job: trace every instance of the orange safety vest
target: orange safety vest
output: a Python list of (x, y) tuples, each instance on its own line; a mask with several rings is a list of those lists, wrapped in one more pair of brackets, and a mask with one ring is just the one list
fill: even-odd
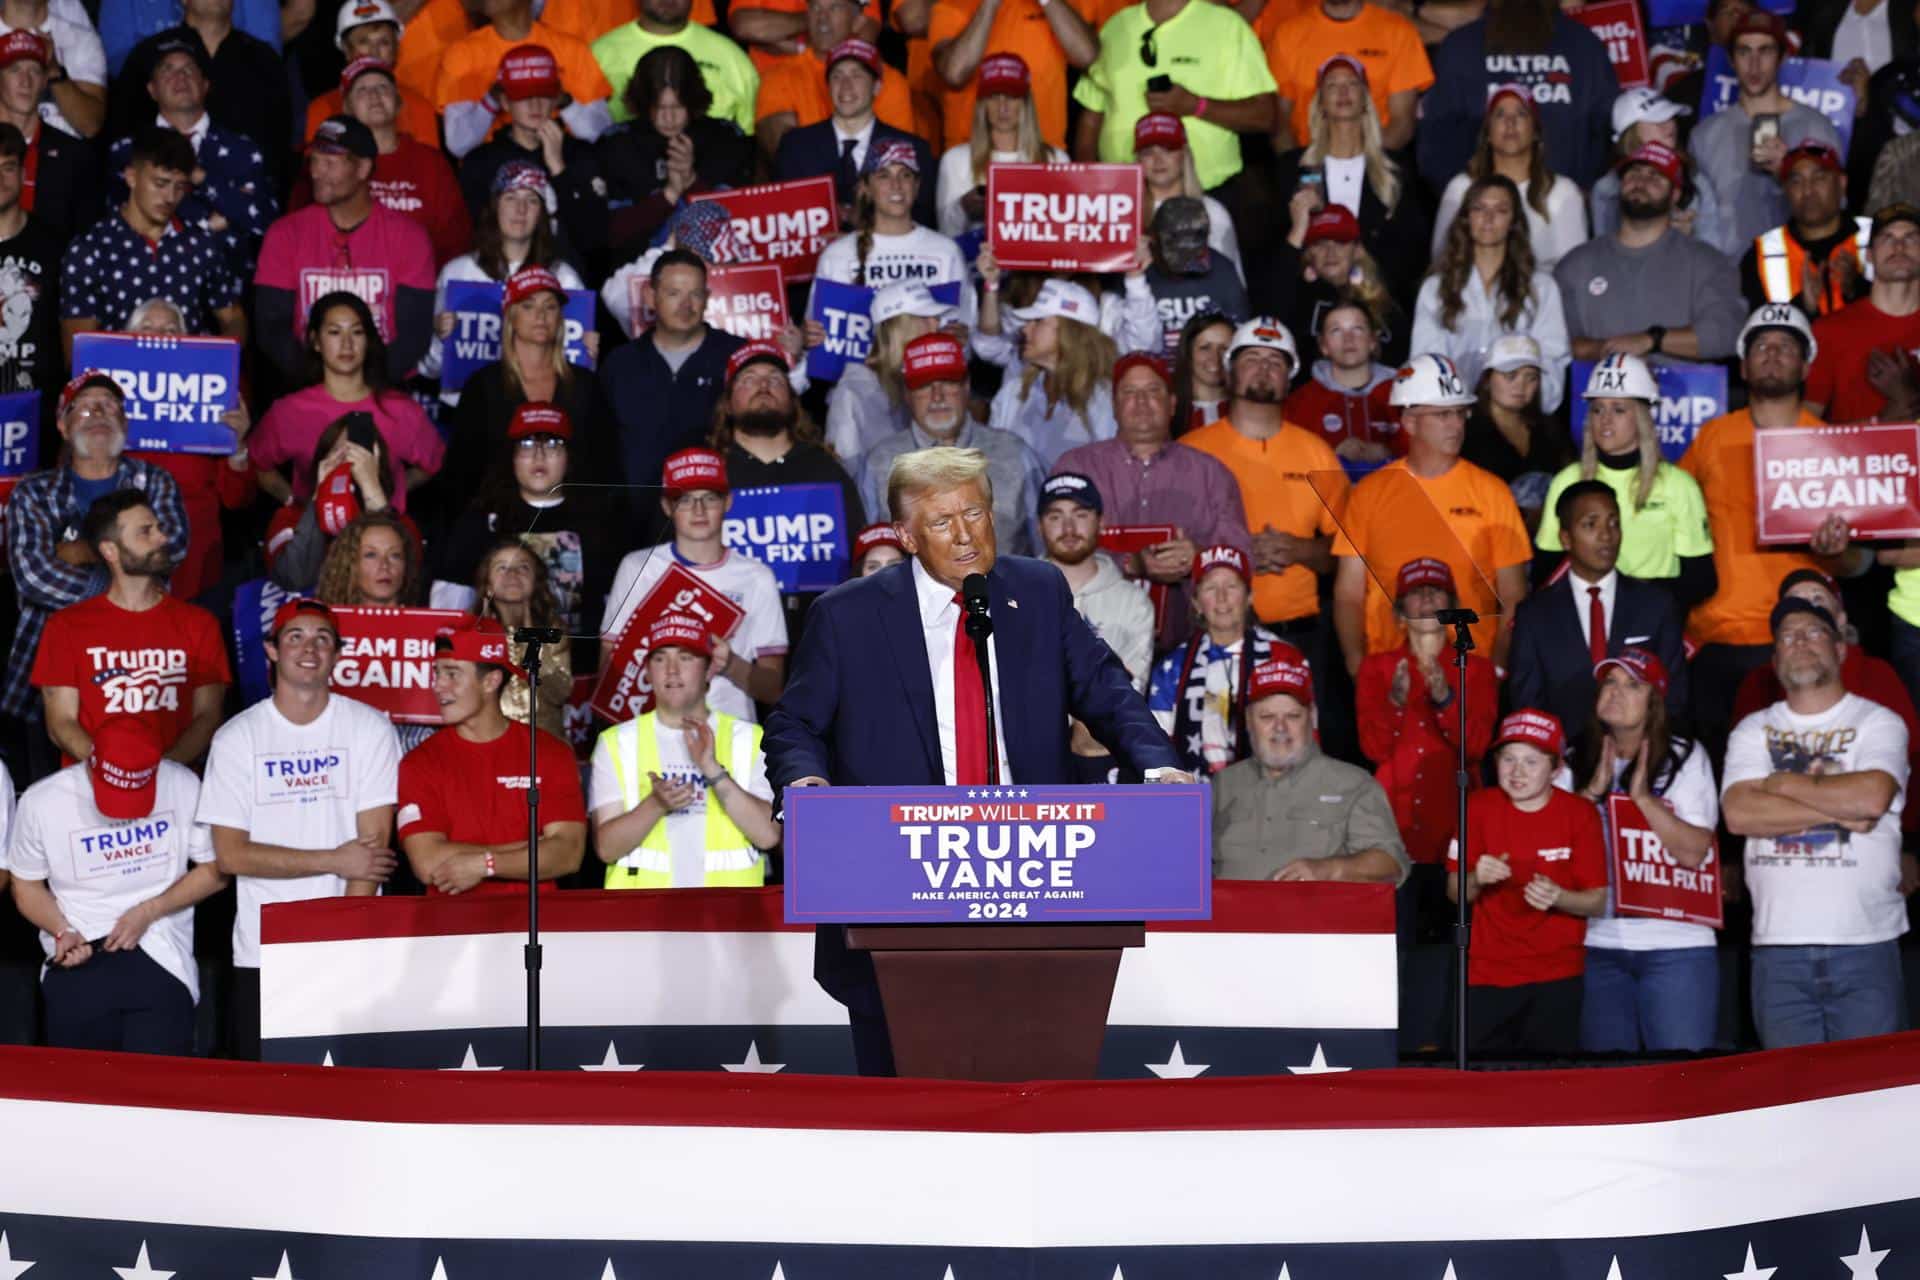
[[(1759, 278), (1769, 302), (1788, 303), (1797, 299), (1802, 291), (1808, 252), (1782, 225), (1755, 237), (1754, 245)], [(1856, 237), (1834, 247), (1829, 256), (1845, 253), (1851, 256), (1859, 278), (1870, 280), (1872, 272), (1864, 257), (1871, 230), (1871, 219), (1856, 217)], [(1847, 304), (1837, 279), (1830, 275), (1825, 281), (1817, 313), (1823, 315)]]

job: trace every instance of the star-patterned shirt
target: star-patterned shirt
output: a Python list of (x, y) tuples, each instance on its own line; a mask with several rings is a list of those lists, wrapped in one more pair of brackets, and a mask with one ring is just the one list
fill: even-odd
[(224, 249), (210, 233), (174, 220), (156, 244), (135, 231), (118, 211), (100, 222), (70, 245), (63, 264), (61, 283), (61, 316), (70, 319), (90, 318), (107, 330), (123, 330), (133, 309), (147, 300), (163, 296), (178, 305), (190, 334), (217, 333), (213, 312), (240, 302), (241, 283), (230, 267)]
[[(280, 211), (263, 151), (250, 139), (213, 123), (206, 113), (186, 135), (194, 147), (203, 176), (176, 211), (180, 222), (207, 231), (222, 244), (231, 271), (242, 280), (251, 277), (265, 230)], [(106, 163), (108, 209), (121, 209), (129, 195), (123, 175), (132, 150), (132, 138), (122, 138), (111, 145)], [(216, 212), (228, 222), (224, 231), (212, 232), (206, 225)], [(163, 116), (157, 124), (170, 127)]]

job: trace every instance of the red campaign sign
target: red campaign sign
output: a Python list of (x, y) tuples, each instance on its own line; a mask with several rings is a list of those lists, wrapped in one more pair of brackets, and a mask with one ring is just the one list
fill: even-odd
[(1683, 868), (1664, 848), (1632, 798), (1615, 792), (1608, 797), (1610, 880), (1613, 887), (1614, 909), (1617, 915), (1656, 918), (1720, 928), (1723, 923), (1722, 885), (1717, 844), (1709, 851), (1706, 861), (1696, 869)]
[[(1100, 548), (1123, 562), (1131, 554), (1176, 538), (1179, 533), (1175, 526), (1165, 524), (1103, 526), (1099, 541)], [(1149, 595), (1154, 607), (1156, 631), (1163, 623), (1169, 593), (1165, 584), (1153, 583), (1141, 578), (1138, 583)]]
[(1605, 0), (1568, 11), (1568, 16), (1588, 27), (1604, 44), (1622, 90), (1650, 85), (1649, 60), (1644, 26), (1638, 0)]
[(655, 620), (669, 614), (686, 614), (698, 620), (714, 638), (729, 636), (744, 616), (742, 608), (676, 562), (633, 611), (600, 675), (590, 703), (593, 713), (617, 724), (644, 714), (652, 705), (651, 691), (646, 678), (643, 639)]
[[(781, 269), (774, 264), (709, 266), (707, 273), (709, 297), (704, 319), (710, 326), (750, 341), (757, 339), (777, 340), (789, 321)], [(655, 317), (651, 279), (645, 274), (637, 274), (629, 278), (629, 299), (636, 335), (653, 324)]]
[(838, 209), (831, 175), (720, 191), (688, 197), (692, 201), (720, 200), (730, 216), (733, 228), (732, 261), (741, 264), (773, 264), (780, 268), (785, 285), (811, 280), (818, 253), (838, 235)]
[(458, 610), (364, 606), (333, 606), (340, 635), (340, 654), (332, 678), (332, 689), (385, 713), (394, 723), (436, 725), (444, 721), (432, 690), (432, 670), (435, 637), (442, 631), (464, 624), (470, 616)]
[(1846, 518), (1852, 538), (1900, 538), (1920, 536), (1920, 427), (1913, 424), (1865, 424), (1849, 426), (1765, 428), (1755, 432), (1755, 475), (1758, 539), (1762, 544), (1808, 543), (1827, 517), (1838, 514)]
[(595, 740), (594, 725), (591, 703), (598, 680), (597, 674), (575, 674), (572, 680), (564, 720), (567, 742), (579, 760), (585, 761), (590, 759)]
[(989, 167), (987, 226), (989, 244), (1002, 269), (1081, 273), (1103, 273), (1131, 270), (1142, 231), (1142, 176), (1135, 164), (1039, 164), (999, 163)]

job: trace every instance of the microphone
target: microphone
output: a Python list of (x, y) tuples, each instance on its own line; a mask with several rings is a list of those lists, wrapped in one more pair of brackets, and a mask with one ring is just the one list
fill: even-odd
[(561, 643), (565, 637), (563, 630), (557, 627), (515, 627), (512, 634), (515, 642), (525, 644), (553, 645)]
[(985, 574), (969, 574), (961, 584), (966, 631), (971, 640), (979, 641), (990, 637), (993, 631), (990, 607), (989, 584)]

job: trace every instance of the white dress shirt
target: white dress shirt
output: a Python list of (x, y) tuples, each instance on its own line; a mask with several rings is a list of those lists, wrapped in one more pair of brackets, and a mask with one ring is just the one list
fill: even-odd
[(851, 158), (855, 174), (859, 174), (864, 164), (873, 136), (876, 118), (870, 117), (865, 127), (853, 134), (845, 133), (837, 116), (832, 119), (836, 165), (838, 157), (846, 142), (850, 140), (855, 143)]
[[(924, 634), (934, 698), (935, 718), (945, 784), (957, 784), (954, 661), (955, 636), (963, 610), (954, 598), (955, 592), (932, 578), (917, 559), (913, 559), (911, 570)], [(994, 729), (999, 759), (999, 781), (1003, 784), (1014, 782), (1005, 746), (1003, 707), (995, 641), (989, 637), (989, 661), (993, 679)]]
[(1592, 641), (1590, 630), (1590, 603), (1592, 598), (1587, 588), (1597, 586), (1601, 592), (1599, 597), (1605, 621), (1607, 636), (1611, 635), (1619, 575), (1616, 569), (1610, 572), (1597, 583), (1590, 583), (1569, 570), (1567, 580), (1572, 591), (1578, 620), (1583, 640), (1591, 647)]

